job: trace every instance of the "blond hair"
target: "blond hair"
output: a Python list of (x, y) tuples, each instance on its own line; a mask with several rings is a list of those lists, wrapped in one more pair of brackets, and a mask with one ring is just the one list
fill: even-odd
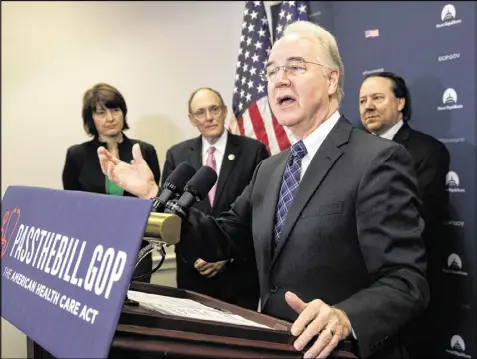
[(307, 21), (296, 21), (287, 26), (283, 32), (283, 36), (294, 34), (310, 38), (317, 43), (320, 47), (324, 49), (324, 58), (320, 59), (322, 64), (327, 67), (338, 70), (339, 76), (337, 92), (338, 102), (340, 103), (344, 95), (343, 85), (344, 83), (344, 66), (340, 56), (336, 40), (332, 34), (318, 25)]

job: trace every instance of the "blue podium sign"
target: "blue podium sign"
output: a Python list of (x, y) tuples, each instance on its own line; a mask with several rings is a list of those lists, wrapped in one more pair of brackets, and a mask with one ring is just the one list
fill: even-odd
[(106, 358), (115, 332), (152, 205), (151, 201), (129, 197), (120, 197), (80, 192), (18, 186), (11, 186), (7, 190), (2, 201), (1, 253), (2, 279), (2, 317), (8, 321), (57, 358)]

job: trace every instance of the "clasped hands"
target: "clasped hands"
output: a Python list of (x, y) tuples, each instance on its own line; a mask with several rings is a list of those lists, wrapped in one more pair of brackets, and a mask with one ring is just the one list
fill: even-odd
[(294, 342), (294, 348), (300, 352), (316, 335), (317, 338), (311, 346), (305, 353), (304, 358), (325, 358), (329, 355), (342, 339), (345, 339), (351, 332), (351, 325), (349, 320), (345, 313), (339, 309), (330, 306), (318, 299), (316, 299), (308, 303), (303, 302), (298, 296), (291, 292), (285, 293), (285, 299), (288, 305), (296, 311), (299, 315), (291, 327), (291, 334), (297, 338)]
[(207, 262), (200, 258), (195, 261), (194, 265), (195, 269), (197, 269), (201, 275), (207, 277), (207, 278), (211, 278), (215, 276), (223, 270), (225, 265), (228, 261), (228, 260), (221, 261), (217, 262)]

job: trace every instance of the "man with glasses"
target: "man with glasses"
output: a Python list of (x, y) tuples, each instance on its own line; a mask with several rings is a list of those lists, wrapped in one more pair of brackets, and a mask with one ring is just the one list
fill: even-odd
[[(352, 340), (356, 353), (363, 358), (406, 358), (406, 353), (400, 339), (402, 328), (426, 308), (429, 298), (424, 245), (421, 237), (424, 225), (419, 213), (418, 192), (410, 155), (403, 146), (354, 128), (339, 111), (342, 95), (344, 69), (335, 39), (328, 31), (313, 23), (299, 21), (289, 25), (270, 51), (265, 74), (268, 81), (268, 100), (278, 123), (287, 127), (296, 140), (290, 149), (273, 156), (258, 165), (250, 183), (228, 211), (214, 219), (192, 208), (181, 238), (182, 244), (192, 247), (207, 261), (223, 260), (233, 255), (238, 247), (255, 253), (260, 281), (262, 313), (292, 321), (291, 333), (295, 336), (294, 347), (307, 358), (326, 357), (346, 338)], [(137, 147), (133, 151), (138, 163), (134, 167), (113, 157), (103, 147), (98, 152), (103, 171), (129, 190), (144, 198), (157, 196), (158, 190)], [(253, 234), (253, 245), (243, 239)]]
[[(167, 152), (163, 170), (162, 183), (166, 180), (170, 173), (182, 162), (187, 162), (197, 169), (204, 165), (212, 167), (218, 173), (218, 180), (206, 199), (195, 205), (197, 209), (214, 217), (230, 209), (231, 205), (249, 183), (256, 167), (261, 161), (269, 157), (265, 145), (254, 139), (234, 135), (225, 130), (225, 122), (227, 115), (227, 109), (220, 94), (211, 88), (199, 88), (192, 93), (188, 102), (189, 119), (200, 133), (199, 137), (182, 142), (171, 147)], [(258, 277), (255, 259), (252, 252), (248, 257), (235, 256), (216, 262), (208, 262), (188, 250), (187, 246), (180, 243), (176, 246), (177, 282), (178, 288), (190, 290), (208, 295), (245, 308), (254, 310), (258, 310), (259, 290)], [(252, 242), (251, 234), (246, 240)]]

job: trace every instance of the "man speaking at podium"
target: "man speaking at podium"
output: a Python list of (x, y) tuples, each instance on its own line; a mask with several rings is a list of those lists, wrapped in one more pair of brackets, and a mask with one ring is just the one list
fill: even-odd
[[(229, 211), (214, 219), (192, 208), (181, 239), (211, 262), (231, 257), (231, 253), (244, 248), (241, 240), (252, 231), (254, 243), (246, 249), (255, 252), (260, 282), (262, 312), (267, 314), (294, 322), (291, 331), (296, 338), (293, 346), (307, 357), (326, 357), (345, 338), (352, 340), (359, 356), (365, 358), (406, 358), (406, 352), (400, 341), (400, 330), (411, 320), (423, 312), (429, 300), (429, 290), (425, 275), (426, 267), (424, 246), (421, 238), (423, 222), (419, 214), (419, 203), (416, 181), (409, 154), (402, 146), (356, 129), (339, 112), (343, 86), (343, 67), (334, 36), (317, 25), (306, 22), (295, 22), (287, 27), (282, 38), (275, 42), (264, 71), (268, 84), (268, 100), (278, 122), (291, 130), (296, 140), (291, 148), (265, 160), (257, 167), (250, 183)], [(143, 198), (152, 198), (159, 192), (153, 178), (136, 145), (132, 152), (137, 163), (132, 166), (113, 157), (103, 148), (97, 150), (103, 171), (127, 190)]]

